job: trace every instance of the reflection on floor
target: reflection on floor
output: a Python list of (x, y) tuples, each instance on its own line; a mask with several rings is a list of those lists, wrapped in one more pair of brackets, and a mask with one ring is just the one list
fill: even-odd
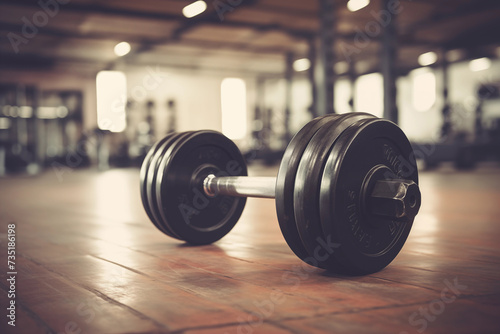
[[(66, 172), (63, 176), (50, 171), (38, 177), (16, 177), (0, 179), (0, 227), (3, 262), (7, 256), (7, 225), (15, 222), (17, 235), (16, 328), (8, 326), (5, 314), (0, 317), (0, 333), (142, 333), (155, 332), (212, 333), (423, 333), (500, 333), (500, 169), (484, 168), (472, 173), (442, 170), (420, 174), (423, 204), (407, 243), (395, 261), (382, 272), (362, 277), (344, 277), (331, 275), (303, 264), (290, 251), (279, 232), (273, 200), (249, 199), (241, 220), (230, 234), (212, 246), (189, 247), (159, 232), (143, 212), (138, 189), (138, 171), (134, 169), (99, 172), (90, 170)], [(0, 283), (1, 311), (6, 314), (8, 285), (3, 278)], [(274, 175), (276, 170), (259, 168), (251, 174)]]

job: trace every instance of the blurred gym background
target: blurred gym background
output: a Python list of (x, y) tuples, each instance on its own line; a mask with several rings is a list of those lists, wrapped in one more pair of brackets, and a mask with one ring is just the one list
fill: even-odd
[(278, 162), (291, 136), (313, 117), (333, 112), (363, 111), (387, 118), (399, 124), (413, 143), (422, 167), (434, 168), (445, 162), (461, 169), (473, 169), (480, 161), (499, 162), (500, 152), (500, 2), (493, 0), (324, 0), (310, 1), (288, 0), (214, 0), (202, 1), (166, 0), (39, 0), (3, 0), (0, 7), (0, 176), (22, 173), (36, 174), (48, 169), (81, 168), (91, 166), (101, 169), (140, 165), (149, 147), (168, 132), (204, 129), (219, 130), (237, 142), (249, 160), (273, 164)]

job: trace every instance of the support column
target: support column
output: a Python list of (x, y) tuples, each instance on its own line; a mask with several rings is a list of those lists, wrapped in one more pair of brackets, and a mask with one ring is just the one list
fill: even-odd
[(385, 26), (383, 24), (381, 59), (381, 69), (383, 77), (384, 99), (384, 118), (392, 121), (398, 125), (398, 112), (396, 100), (396, 78), (397, 44), (396, 15), (393, 11), (389, 11), (389, 7), (391, 0), (382, 0), (382, 10), (392, 13), (391, 18)]
[(293, 73), (294, 69), (293, 68), (294, 56), (292, 52), (288, 52), (286, 55), (286, 61), (285, 78), (286, 82), (285, 95), (285, 99), (284, 122), (284, 134), (283, 138), (284, 142), (284, 148), (288, 144), (291, 138), (290, 131), (290, 120), (292, 101), (292, 93)]
[(321, 115), (332, 113), (334, 113), (334, 60), (334, 27), (335, 11), (334, 0), (319, 0), (320, 32), (320, 62), (322, 78), (323, 83), (321, 87), (321, 103), (318, 103), (318, 113)]
[(447, 138), (451, 130), (451, 115), (450, 111), (451, 111), (449, 100), (449, 79), (448, 70), (449, 66), (448, 62), (446, 58), (446, 50), (443, 53), (443, 58), (441, 66), (443, 78), (443, 83), (442, 90), (443, 100), (442, 117), (443, 121), (441, 131), (441, 138)]
[(351, 92), (351, 96), (349, 100), (349, 105), (351, 108), (351, 112), (356, 112), (355, 105), (355, 100), (356, 96), (355, 85), (357, 77), (355, 67), (355, 62), (356, 61), (352, 60), (349, 62), (349, 66), (348, 75), (350, 84)]
[(43, 120), (39, 118), (39, 107), (41, 99), (41, 92), (37, 87), (33, 87), (33, 100), (32, 105), (33, 115), (32, 113), (33, 121), (33, 138), (34, 142), (33, 146), (34, 154), (34, 160), (36, 168), (36, 172), (40, 172), (43, 168), (43, 165), (45, 161), (45, 153), (43, 150), (42, 140), (41, 139), (44, 135), (42, 127), (44, 127)]
[(310, 62), (310, 67), (308, 71), (308, 77), (311, 89), (311, 104), (309, 108), (312, 118), (316, 118), (318, 116), (317, 103), (318, 96), (317, 91), (317, 86), (315, 73), (317, 52), (316, 51), (316, 40), (314, 37), (310, 37), (308, 44), (309, 48), (308, 53), (308, 58)]
[(265, 120), (264, 115), (265, 117), (265, 79), (261, 77), (257, 77), (255, 88), (256, 92), (256, 97), (254, 111), (254, 115), (252, 129), (252, 135), (253, 143), (252, 148), (259, 150), (265, 147), (265, 136), (264, 132), (265, 128), (264, 126)]

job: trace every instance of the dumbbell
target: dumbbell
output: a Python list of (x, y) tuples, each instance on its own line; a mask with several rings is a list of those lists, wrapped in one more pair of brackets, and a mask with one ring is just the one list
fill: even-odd
[(146, 156), (140, 172), (142, 202), (146, 212), (156, 227), (169, 236), (197, 245), (213, 243), (227, 234), (241, 216), (247, 197), (275, 198), (279, 226), (287, 243), (295, 254), (306, 263), (336, 273), (353, 275), (373, 273), (387, 266), (397, 255), (406, 241), (421, 203), (421, 197), (418, 185), (418, 173), (411, 145), (402, 130), (392, 122), (364, 113), (349, 113), (340, 115), (328, 115), (311, 120), (292, 138), (284, 153), (277, 177), (248, 177), (245, 160), (236, 145), (221, 133), (208, 130), (172, 133), (155, 143)]

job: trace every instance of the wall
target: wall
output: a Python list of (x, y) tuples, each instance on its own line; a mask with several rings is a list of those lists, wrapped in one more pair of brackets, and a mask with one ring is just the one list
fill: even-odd
[[(168, 126), (167, 120), (164, 116), (167, 112), (167, 100), (175, 100), (177, 113), (176, 131), (182, 131), (206, 129), (210, 129), (218, 131), (222, 131), (221, 106), (221, 82), (227, 76), (199, 71), (182, 71), (171, 68), (159, 68), (150, 66), (125, 69), (129, 99), (136, 101), (136, 108), (144, 108), (146, 101), (150, 100), (154, 102), (156, 119), (154, 126), (155, 131), (160, 135), (164, 134)], [(249, 129), (253, 116), (255, 96), (255, 77), (242, 77), (245, 81), (247, 88), (247, 123)], [(244, 145), (248, 144), (244, 141), (238, 144)], [(156, 85), (151, 78), (155, 77)]]
[[(474, 124), (474, 114), (477, 103), (476, 91), (481, 84), (500, 81), (500, 59), (494, 59), (490, 69), (478, 72), (471, 72), (468, 66), (468, 62), (462, 62), (451, 65), (449, 69), (449, 97), (451, 105), (454, 106), (455, 114), (454, 119), (459, 129), (472, 132)], [(442, 122), (441, 110), (443, 105), (442, 88), (443, 81), (441, 70), (436, 70), (437, 88), (437, 98), (436, 102), (432, 108), (423, 112), (417, 111), (413, 106), (411, 92), (412, 84), (411, 79), (411, 75), (398, 79), (398, 103), (400, 114), (400, 125), (405, 132), (411, 139), (424, 141), (436, 139), (438, 135)]]
[(78, 74), (73, 74), (61, 72), (41, 71), (16, 71), (2, 70), (0, 73), (0, 82), (3, 83), (17, 84), (34, 85), (43, 90), (81, 90), (84, 96), (83, 105), (83, 120), (85, 129), (89, 129), (95, 127), (97, 122), (96, 105), (96, 89), (95, 76), (91, 76)]
[[(200, 71), (191, 71), (144, 66), (125, 68), (129, 97), (138, 101), (138, 108), (144, 108), (145, 101), (150, 100), (155, 102), (158, 121), (154, 124), (156, 132), (163, 135), (168, 123), (161, 121), (167, 110), (167, 100), (173, 99), (177, 102), (177, 131), (205, 129), (221, 130), (221, 114), (220, 85), (225, 75)], [(411, 139), (424, 141), (436, 139), (442, 122), (441, 111), (443, 101), (441, 96), (442, 74), (440, 70), (436, 70), (437, 86), (437, 100), (432, 108), (423, 112), (417, 111), (413, 106), (411, 93), (412, 89), (412, 81), (411, 74), (398, 80), (398, 102), (400, 113), (400, 125)], [(81, 89), (84, 93), (84, 125), (87, 130), (96, 126), (95, 76), (74, 75), (67, 73), (37, 72), (17, 72), (1, 71), (0, 82), (17, 82), (36, 85), (43, 89)], [(467, 130), (472, 129), (477, 87), (482, 83), (500, 80), (500, 60), (493, 60), (491, 69), (480, 72), (470, 72), (467, 62), (458, 63), (450, 66), (450, 101), (461, 110), (459, 119), (463, 120), (461, 127)], [(292, 88), (291, 132), (295, 133), (311, 118), (308, 109), (311, 103), (310, 87), (305, 75), (296, 72)], [(277, 131), (282, 131), (281, 124), (284, 109), (285, 93), (285, 80), (269, 79), (266, 83), (265, 102), (267, 107), (274, 110)], [(247, 99), (248, 132), (250, 134), (256, 100), (256, 77), (242, 77), (246, 82), (248, 94)], [(349, 111), (347, 101), (351, 95), (345, 91), (351, 87), (346, 79), (341, 79), (336, 88), (336, 106), (342, 106), (338, 112)], [(243, 146), (248, 145), (248, 139), (238, 143)], [(365, 92), (356, 92), (361, 96)], [(156, 81), (150, 79), (155, 75)]]

